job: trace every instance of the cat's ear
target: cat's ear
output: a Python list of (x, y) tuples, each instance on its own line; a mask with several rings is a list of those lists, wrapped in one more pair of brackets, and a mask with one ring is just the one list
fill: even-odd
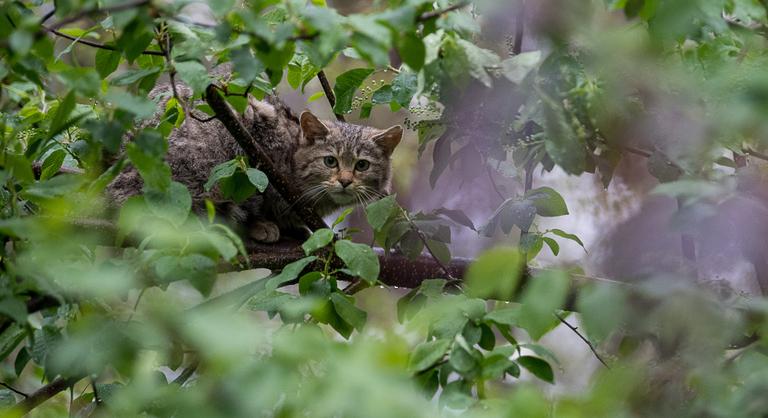
[(402, 127), (398, 125), (390, 128), (376, 135), (372, 139), (373, 141), (383, 148), (387, 156), (391, 155), (396, 147), (400, 142), (402, 138), (403, 131)]
[(316, 139), (325, 137), (329, 132), (328, 128), (314, 115), (308, 111), (304, 111), (300, 116), (300, 123), (304, 141), (311, 145)]

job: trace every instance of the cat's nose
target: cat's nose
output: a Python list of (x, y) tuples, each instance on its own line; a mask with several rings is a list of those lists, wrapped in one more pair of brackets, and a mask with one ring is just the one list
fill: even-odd
[(341, 185), (344, 188), (348, 187), (353, 181), (352, 179), (343, 178), (339, 178), (338, 181)]

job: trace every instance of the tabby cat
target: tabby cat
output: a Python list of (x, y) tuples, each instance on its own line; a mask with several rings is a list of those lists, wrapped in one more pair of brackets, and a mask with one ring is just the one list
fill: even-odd
[[(402, 137), (402, 129), (399, 125), (385, 130), (333, 121), (322, 121), (306, 110), (298, 117), (276, 96), (268, 96), (262, 102), (251, 97), (242, 119), (247, 128), (287, 178), (293, 180), (301, 194), (298, 204), (311, 206), (321, 217), (339, 208), (367, 201), (389, 193), (391, 175), (390, 156)], [(202, 122), (187, 117), (181, 126), (169, 134), (166, 160), (171, 169), (172, 179), (187, 186), (192, 197), (194, 210), (201, 214), (205, 212), (205, 199), (211, 200), (220, 214), (254, 241), (269, 243), (279, 240), (282, 231), (305, 231), (304, 224), (279, 197), (271, 185), (262, 195), (258, 193), (241, 203), (225, 200), (215, 187), (206, 193), (204, 186), (215, 166), (243, 154), (242, 149), (218, 120)], [(143, 182), (136, 168), (128, 167), (107, 188), (108, 195), (117, 206), (131, 196), (141, 193)], [(165, 104), (172, 95), (170, 86), (159, 86), (150, 93), (150, 98), (161, 98), (158, 109), (165, 109)], [(178, 95), (188, 99), (193, 94), (188, 87), (177, 83)], [(163, 112), (159, 112), (149, 124), (157, 123)]]

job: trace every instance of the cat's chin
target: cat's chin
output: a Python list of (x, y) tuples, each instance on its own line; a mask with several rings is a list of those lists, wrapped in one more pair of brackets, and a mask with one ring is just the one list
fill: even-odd
[(343, 192), (331, 192), (328, 194), (331, 199), (336, 205), (343, 206), (350, 205), (356, 202), (356, 198), (354, 194), (347, 193)]

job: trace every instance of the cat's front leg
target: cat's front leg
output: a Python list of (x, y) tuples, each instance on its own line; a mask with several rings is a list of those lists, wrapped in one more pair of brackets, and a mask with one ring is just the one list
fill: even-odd
[(249, 237), (258, 242), (265, 243), (272, 243), (277, 242), (280, 238), (280, 231), (277, 225), (273, 222), (265, 220), (257, 220), (248, 225), (248, 231)]

